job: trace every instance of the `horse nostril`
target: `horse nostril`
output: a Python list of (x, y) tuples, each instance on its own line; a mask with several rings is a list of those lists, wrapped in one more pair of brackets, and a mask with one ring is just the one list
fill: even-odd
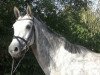
[(19, 50), (18, 49), (16, 46), (14, 50), (15, 52)]

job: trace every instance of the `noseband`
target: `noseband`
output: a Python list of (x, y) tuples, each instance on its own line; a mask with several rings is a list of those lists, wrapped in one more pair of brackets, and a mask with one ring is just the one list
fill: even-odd
[[(15, 59), (13, 57), (12, 66), (11, 75), (13, 75), (13, 74), (16, 70), (20, 63), (24, 57), (26, 53), (29, 49), (28, 42), (28, 40), (30, 41), (32, 39), (32, 35), (31, 35), (34, 29), (33, 30), (34, 25), (33, 24), (31, 32), (27, 41), (26, 39), (25, 41), (25, 39), (19, 36), (15, 36), (14, 34), (13, 39), (16, 39), (19, 43), (22, 47), (22, 45), (20, 41), (21, 39), (24, 43), (25, 42), (26, 47), (25, 52), (24, 54), (15, 67), (14, 68)], [(32, 20), (33, 21), (33, 19), (20, 19), (16, 21), (27, 20)], [(34, 23), (35, 22), (33, 22), (33, 23)], [(23, 50), (22, 49), (22, 51), (23, 51)]]
[(15, 36), (14, 34), (13, 38), (18, 40), (19, 43), (19, 39), (25, 42), (26, 46), (27, 44), (27, 40), (25, 40), (25, 39), (18, 36)]
[[(27, 40), (26, 40), (23, 38), (19, 36), (15, 36), (14, 34), (13, 39), (17, 39), (17, 41), (20, 42), (18, 43), (22, 45), (20, 41), (21, 39), (24, 43), (25, 41), (26, 47), (28, 45), (28, 41), (30, 38), (31, 37), (33, 36), (31, 34), (33, 30), (33, 25), (32, 28), (31, 32), (29, 36), (29, 39)], [(17, 19), (19, 20), (15, 20), (18, 21), (25, 20), (29, 20), (33, 21), (33, 19)]]

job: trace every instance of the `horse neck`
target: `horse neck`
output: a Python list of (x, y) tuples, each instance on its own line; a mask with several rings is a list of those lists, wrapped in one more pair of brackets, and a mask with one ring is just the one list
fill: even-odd
[(46, 68), (46, 70), (48, 66), (49, 67), (51, 63), (52, 61), (53, 63), (53, 57), (55, 54), (58, 49), (59, 51), (60, 46), (64, 45), (64, 39), (62, 37), (55, 34), (48, 30), (47, 27), (40, 22), (36, 19), (35, 19), (34, 23), (35, 21), (35, 34), (36, 38), (35, 36), (36, 40), (35, 38), (36, 45), (35, 46), (37, 47), (33, 48), (33, 51), (37, 60), (39, 64), (43, 70)]

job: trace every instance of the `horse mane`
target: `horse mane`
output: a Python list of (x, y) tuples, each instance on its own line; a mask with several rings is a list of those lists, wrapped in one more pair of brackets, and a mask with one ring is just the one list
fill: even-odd
[(37, 46), (38, 49), (41, 48), (41, 50), (47, 49), (49, 53), (49, 49), (54, 50), (55, 50), (59, 47), (60, 47), (61, 44), (64, 44), (65, 46), (65, 48), (68, 52), (73, 53), (81, 53), (89, 51), (88, 49), (84, 47), (79, 45), (73, 44), (68, 41), (63, 37), (59, 34), (57, 34), (57, 33), (53, 31), (49, 28), (47, 26), (42, 20), (37, 20), (39, 19), (34, 18), (34, 21), (37, 21), (34, 23), (38, 23), (34, 25), (37, 25), (35, 26), (36, 32), (37, 38), (36, 36), (37, 40), (36, 39), (37, 43), (38, 47)]
[(65, 48), (67, 50), (72, 53), (81, 53), (89, 51), (91, 50), (89, 50), (85, 47), (79, 45), (73, 44), (68, 41), (66, 41)]

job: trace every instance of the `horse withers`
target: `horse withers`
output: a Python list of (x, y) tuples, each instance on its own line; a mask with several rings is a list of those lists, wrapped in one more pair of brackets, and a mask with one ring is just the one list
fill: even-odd
[(14, 58), (18, 58), (23, 56), (27, 51), (27, 48), (30, 47), (31, 47), (36, 58), (38, 62), (45, 74), (46, 75), (100, 75), (100, 54), (95, 53), (89, 50), (82, 46), (76, 45), (69, 42), (63, 37), (60, 35), (52, 31), (42, 22), (35, 18), (32, 14), (32, 12), (30, 6), (28, 6), (26, 10), (26, 15), (22, 16), (20, 13), (20, 12), (17, 7), (14, 8), (14, 12), (17, 19), (15, 23), (13, 25), (14, 32), (14, 36), (10, 45), (9, 46), (9, 51), (10, 55)]

